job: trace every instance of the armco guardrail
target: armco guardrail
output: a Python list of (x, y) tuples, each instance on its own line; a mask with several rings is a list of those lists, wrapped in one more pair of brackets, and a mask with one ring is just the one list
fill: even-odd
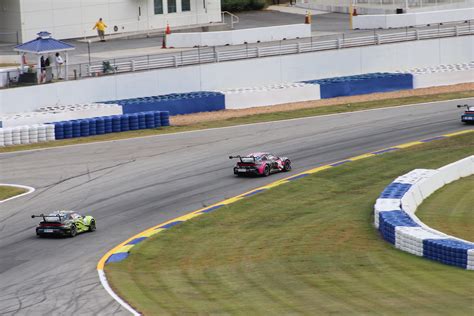
[(384, 239), (399, 249), (407, 252), (446, 264), (455, 266), (474, 271), (474, 243), (450, 236), (429, 227), (419, 220), (414, 212), (424, 199), (443, 186), (464, 177), (474, 174), (474, 155), (445, 166), (436, 170), (422, 169), (416, 169), (396, 179), (383, 190), (374, 207), (374, 223)]

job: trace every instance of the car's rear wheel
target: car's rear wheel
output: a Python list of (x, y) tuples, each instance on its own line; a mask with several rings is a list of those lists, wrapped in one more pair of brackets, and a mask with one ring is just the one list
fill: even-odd
[(264, 169), (263, 176), (265, 176), (265, 177), (270, 175), (270, 166), (268, 165), (266, 165)]
[(288, 160), (286, 160), (284, 164), (284, 166), (283, 171), (286, 172), (291, 170), (291, 162)]
[(96, 230), (96, 225), (94, 220), (92, 221), (91, 222), (89, 226), (89, 232), (92, 232)]
[(70, 231), (70, 237), (75, 237), (77, 234), (77, 230), (75, 225), (72, 225)]

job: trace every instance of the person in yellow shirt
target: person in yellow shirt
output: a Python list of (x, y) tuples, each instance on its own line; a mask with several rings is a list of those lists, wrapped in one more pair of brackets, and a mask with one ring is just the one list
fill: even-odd
[(97, 21), (93, 29), (97, 29), (99, 37), (100, 37), (101, 42), (105, 42), (105, 28), (107, 28), (107, 25), (104, 23), (102, 18), (100, 18), (99, 21)]

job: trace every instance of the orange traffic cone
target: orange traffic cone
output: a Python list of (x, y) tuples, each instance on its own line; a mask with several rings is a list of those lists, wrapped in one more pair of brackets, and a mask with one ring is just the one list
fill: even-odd
[(171, 30), (169, 24), (167, 24), (165, 33), (168, 35), (171, 34)]

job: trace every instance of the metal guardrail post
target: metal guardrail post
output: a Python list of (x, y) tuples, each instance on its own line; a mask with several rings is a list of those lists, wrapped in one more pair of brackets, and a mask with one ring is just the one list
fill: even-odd
[(256, 49), (256, 55), (258, 59), (260, 56), (260, 47), (257, 46)]
[(459, 35), (459, 30), (457, 24), (455, 27), (455, 36), (458, 37)]
[(173, 57), (174, 67), (177, 68), (178, 66), (177, 57), (175, 54)]
[(419, 30), (417, 28), (415, 31), (415, 36), (416, 40), (419, 40), (420, 38), (419, 34)]
[(379, 45), (381, 44), (381, 38), (380, 34), (376, 34), (376, 44)]
[(299, 42), (297, 44), (297, 52), (298, 54), (301, 53), (301, 46)]
[(135, 70), (135, 66), (136, 68), (135, 64), (135, 60), (131, 60), (131, 71), (134, 72)]
[(341, 49), (343, 45), (343, 39), (339, 38), (337, 40), (337, 49)]

